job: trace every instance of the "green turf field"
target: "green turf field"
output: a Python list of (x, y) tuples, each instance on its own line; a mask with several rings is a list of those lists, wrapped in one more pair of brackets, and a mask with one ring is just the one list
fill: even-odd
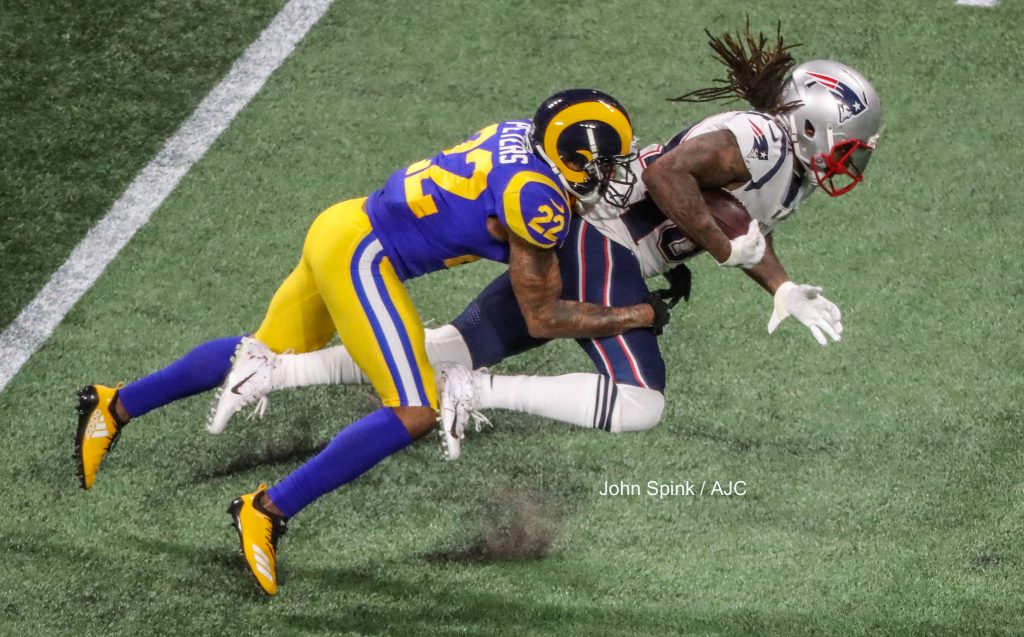
[[(1024, 236), (1017, 184), (1024, 158), (1020, 95), (1024, 9), (1013, 1), (989, 10), (953, 6), (952, 0), (793, 3), (661, 2), (338, 2), (0, 396), (7, 441), (0, 449), (5, 510), (0, 517), (0, 635), (1024, 635), (1024, 495), (1020, 236)], [(266, 600), (247, 575), (224, 508), (262, 480), (276, 482), (374, 403), (366, 389), (318, 388), (273, 396), (264, 422), (238, 421), (220, 438), (204, 433), (208, 396), (187, 400), (132, 423), (88, 494), (78, 488), (72, 461), (74, 390), (86, 383), (136, 379), (205, 340), (255, 328), (275, 286), (295, 264), (306, 225), (329, 203), (374, 190), (392, 169), (431, 154), (499, 118), (530, 115), (542, 98), (569, 85), (595, 85), (623, 99), (643, 141), (660, 141), (717, 107), (673, 104), (662, 100), (719, 77), (700, 30), (741, 26), (746, 10), (755, 28), (772, 29), (779, 18), (802, 58), (835, 57), (865, 72), (884, 98), (887, 128), (864, 185), (839, 200), (817, 196), (777, 235), (776, 246), (795, 281), (821, 284), (844, 311), (844, 342), (825, 349), (792, 320), (767, 337), (771, 300), (739, 273), (696, 262), (694, 299), (677, 313), (662, 343), (670, 371), (666, 415), (658, 429), (618, 437), (496, 411), (494, 429), (468, 439), (460, 462), (444, 464), (430, 438), (301, 513), (281, 543), (282, 594)], [(130, 3), (0, 3), (3, 167), (0, 324), (7, 324), (283, 3)], [(411, 283), (424, 319), (445, 323), (500, 269), (478, 264)], [(744, 497), (600, 497), (603, 481), (744, 481)], [(479, 546), (512, 517), (553, 542), (544, 558), (499, 560)], [(506, 362), (502, 372), (554, 373), (590, 370), (589, 360), (569, 341)]]

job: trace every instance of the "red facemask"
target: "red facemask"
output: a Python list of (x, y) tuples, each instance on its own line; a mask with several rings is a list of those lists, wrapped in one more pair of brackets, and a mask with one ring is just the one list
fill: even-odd
[[(866, 165), (873, 147), (857, 139), (836, 143), (828, 153), (820, 153), (812, 158), (811, 165), (818, 183), (825, 192), (831, 196), (836, 197), (848, 192), (864, 179), (858, 165), (861, 169)], [(823, 162), (825, 166), (824, 171), (819, 167)]]

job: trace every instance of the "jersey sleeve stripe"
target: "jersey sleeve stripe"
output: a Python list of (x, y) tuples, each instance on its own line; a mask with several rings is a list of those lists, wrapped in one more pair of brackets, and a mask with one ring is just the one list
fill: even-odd
[[(566, 216), (571, 210), (563, 189), (545, 175), (531, 171), (522, 171), (515, 174), (506, 186), (502, 199), (505, 221), (508, 226), (516, 235), (541, 248), (553, 248), (561, 241), (557, 238), (553, 239), (542, 232), (535, 232), (532, 228), (528, 228), (528, 223), (522, 208), (521, 195), (524, 188), (530, 184), (541, 184), (549, 188), (556, 193), (562, 204), (561, 212), (557, 213), (563, 216), (562, 230), (564, 238), (564, 232), (568, 227), (568, 220)], [(536, 211), (528, 211), (531, 216), (531, 221), (535, 223)]]

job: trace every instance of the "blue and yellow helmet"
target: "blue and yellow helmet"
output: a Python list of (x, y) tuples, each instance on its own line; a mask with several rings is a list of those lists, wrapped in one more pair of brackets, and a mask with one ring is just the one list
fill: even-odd
[(569, 89), (552, 95), (541, 104), (534, 117), (531, 138), (535, 150), (558, 174), (569, 191), (584, 203), (591, 203), (602, 197), (614, 205), (624, 206), (637, 179), (628, 165), (635, 156), (633, 130), (628, 114), (620, 102), (608, 94), (592, 89)]

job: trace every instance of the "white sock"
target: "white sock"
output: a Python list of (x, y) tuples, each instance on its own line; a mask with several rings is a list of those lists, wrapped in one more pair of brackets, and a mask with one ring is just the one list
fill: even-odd
[(304, 354), (281, 355), (278, 363), (271, 375), (272, 386), (275, 390), (317, 385), (339, 384), (350, 385), (367, 384), (369, 381), (351, 357), (344, 346), (336, 346)]
[(595, 428), (617, 433), (651, 428), (659, 422), (664, 406), (664, 395), (659, 391), (628, 385), (611, 383), (607, 377), (596, 374), (577, 373), (553, 377), (477, 374), (478, 408), (500, 408), (532, 414), (587, 428)]
[[(272, 373), (271, 380), (273, 389), (286, 389), (314, 385), (337, 384), (350, 385), (369, 384), (368, 379), (349, 354), (345, 346), (337, 346), (310, 353), (280, 356), (278, 365)], [(439, 328), (426, 330), (426, 346), (428, 357), (432, 364), (444, 362), (453, 362), (472, 368), (472, 360), (468, 347), (459, 331), (451, 325), (445, 325)]]
[(453, 325), (447, 324), (435, 329), (426, 329), (426, 348), (429, 360), (433, 366), (441, 363), (456, 363), (469, 369), (473, 368), (472, 358), (467, 345), (461, 333)]

